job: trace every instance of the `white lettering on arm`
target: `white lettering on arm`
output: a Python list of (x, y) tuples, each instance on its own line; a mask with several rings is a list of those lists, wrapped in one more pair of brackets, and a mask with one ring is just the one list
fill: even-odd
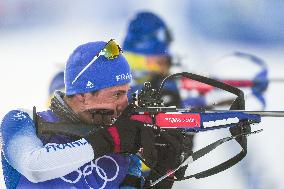
[(21, 120), (15, 119), (15, 117), (4, 119), (1, 126), (2, 138), (4, 144), (3, 149), (4, 155), (9, 164), (29, 180), (34, 183), (41, 182), (63, 176), (77, 169), (86, 163), (94, 159), (94, 153), (91, 146), (84, 138), (70, 143), (60, 144), (49, 143), (44, 146), (40, 139), (37, 137), (33, 123), (29, 116), (26, 114), (27, 117)]
[[(76, 145), (72, 146), (71, 143), (62, 144), (58, 144), (50, 143), (44, 146), (34, 146), (25, 152), (21, 151), (23, 160), (21, 163), (18, 163), (18, 168), (20, 168), (22, 174), (27, 177), (30, 181), (35, 182), (41, 182), (63, 176), (71, 172), (76, 170), (83, 165), (88, 162), (94, 159), (93, 149), (88, 142), (84, 139), (80, 139), (79, 141), (75, 141), (75, 143), (80, 143), (84, 142), (86, 144)], [(20, 139), (16, 139), (15, 142), (23, 141), (27, 142), (27, 140)]]

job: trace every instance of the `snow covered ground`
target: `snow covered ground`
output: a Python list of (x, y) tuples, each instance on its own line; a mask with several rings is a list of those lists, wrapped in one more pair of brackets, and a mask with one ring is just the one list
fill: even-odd
[[(147, 1), (147, 3), (130, 4), (125, 10), (125, 15), (106, 18), (106, 20), (97, 20), (91, 24), (78, 18), (74, 21), (64, 22), (64, 24), (45, 25), (33, 28), (22, 28), (15, 30), (0, 30), (0, 84), (1, 88), (0, 99), (1, 103), (0, 114), (1, 119), (10, 109), (21, 108), (30, 109), (36, 105), (39, 111), (45, 109), (45, 103), (48, 93), (48, 85), (53, 74), (63, 68), (64, 63), (73, 49), (84, 42), (114, 38), (121, 42), (123, 38), (127, 23), (136, 10), (143, 9), (154, 10), (167, 20), (174, 32), (175, 40), (173, 46), (173, 53), (182, 57), (182, 62), (187, 71), (205, 72), (211, 63), (220, 57), (234, 51), (240, 51), (249, 52), (260, 56), (268, 63), (269, 71), (269, 77), (274, 78), (283, 77), (284, 65), (282, 61), (284, 57), (281, 52), (283, 48), (262, 48), (240, 45), (225, 45), (220, 43), (203, 40), (198, 36), (188, 33), (180, 22), (179, 17), (176, 13), (185, 1), (175, 6), (173, 2), (166, 5), (158, 1), (154, 3)], [(276, 189), (284, 187), (282, 163), (284, 148), (281, 148), (284, 130), (283, 124), (284, 118), (264, 118), (262, 123), (254, 127), (258, 129), (263, 128), (263, 132), (257, 135), (253, 135), (248, 138), (248, 157), (236, 166), (219, 174), (204, 179), (183, 181), (175, 184), (173, 188), (193, 188), (197, 189), (206, 188), (217, 189), (221, 188), (240, 189), (253, 188), (266, 189), (271, 188)], [(239, 148), (235, 143), (230, 142), (209, 155), (189, 166), (188, 174), (203, 170), (224, 160), (236, 153)], [(284, 110), (283, 94), (284, 90), (284, 83), (271, 83), (266, 94), (267, 110)], [(196, 150), (218, 139), (228, 135), (227, 132), (214, 131), (197, 135), (195, 147)], [(258, 105), (248, 101), (248, 108), (253, 109)], [(246, 71), (244, 67), (230, 71), (235, 72)], [(3, 178), (0, 176), (0, 188), (4, 188)], [(107, 22), (111, 18), (111, 23)]]

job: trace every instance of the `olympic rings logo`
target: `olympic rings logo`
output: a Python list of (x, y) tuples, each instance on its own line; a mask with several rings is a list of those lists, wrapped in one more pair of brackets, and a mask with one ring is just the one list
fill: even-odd
[[(91, 174), (92, 174), (94, 167), (96, 171), (96, 172), (100, 178), (104, 181), (102, 187), (101, 185), (100, 189), (106, 188), (105, 187), (108, 181), (109, 182), (114, 180), (117, 178), (119, 170), (119, 166), (118, 164), (112, 157), (108, 156), (105, 155), (96, 159), (95, 161), (91, 161), (90, 164), (85, 167), (82, 172), (79, 168), (75, 172), (79, 173), (78, 174), (77, 178), (73, 180), (69, 180), (64, 177), (61, 177), (62, 180), (68, 183), (69, 183), (73, 184), (78, 182), (81, 178), (83, 176), (85, 181), (91, 189), (93, 189), (89, 184), (86, 179), (85, 177), (86, 177)], [(114, 177), (108, 178), (106, 171), (98, 165), (99, 160), (103, 159), (109, 159), (113, 162), (114, 162), (116, 169)]]

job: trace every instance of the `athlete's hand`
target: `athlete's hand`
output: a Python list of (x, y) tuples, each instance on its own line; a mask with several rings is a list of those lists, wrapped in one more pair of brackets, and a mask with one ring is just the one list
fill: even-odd
[(130, 118), (132, 114), (133, 108), (130, 104), (119, 117), (113, 125), (107, 128), (100, 129), (95, 133), (88, 136), (87, 139), (90, 143), (94, 149), (95, 157), (99, 157), (106, 154), (115, 152), (116, 153), (137, 153), (140, 148), (143, 148), (143, 157), (148, 161), (154, 164), (156, 161), (157, 154), (156, 150), (154, 146), (154, 142), (155, 136), (153, 128), (143, 126), (146, 122), (133, 120)]

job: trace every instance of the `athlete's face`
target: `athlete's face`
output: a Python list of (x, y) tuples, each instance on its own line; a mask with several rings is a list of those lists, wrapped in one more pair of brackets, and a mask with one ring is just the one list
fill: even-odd
[[(110, 124), (112, 118), (117, 118), (127, 106), (128, 102), (127, 93), (129, 89), (129, 84), (124, 84), (126, 85), (122, 85), (108, 88), (97, 91), (99, 92), (93, 93), (86, 93), (81, 95), (82, 99), (81, 100), (82, 105), (80, 109), (80, 111), (76, 112), (80, 117), (83, 120), (88, 123), (103, 124)], [(92, 114), (90, 110), (95, 110), (93, 109), (97, 110), (101, 109), (114, 111), (112, 115), (106, 115), (102, 116), (101, 114)]]

